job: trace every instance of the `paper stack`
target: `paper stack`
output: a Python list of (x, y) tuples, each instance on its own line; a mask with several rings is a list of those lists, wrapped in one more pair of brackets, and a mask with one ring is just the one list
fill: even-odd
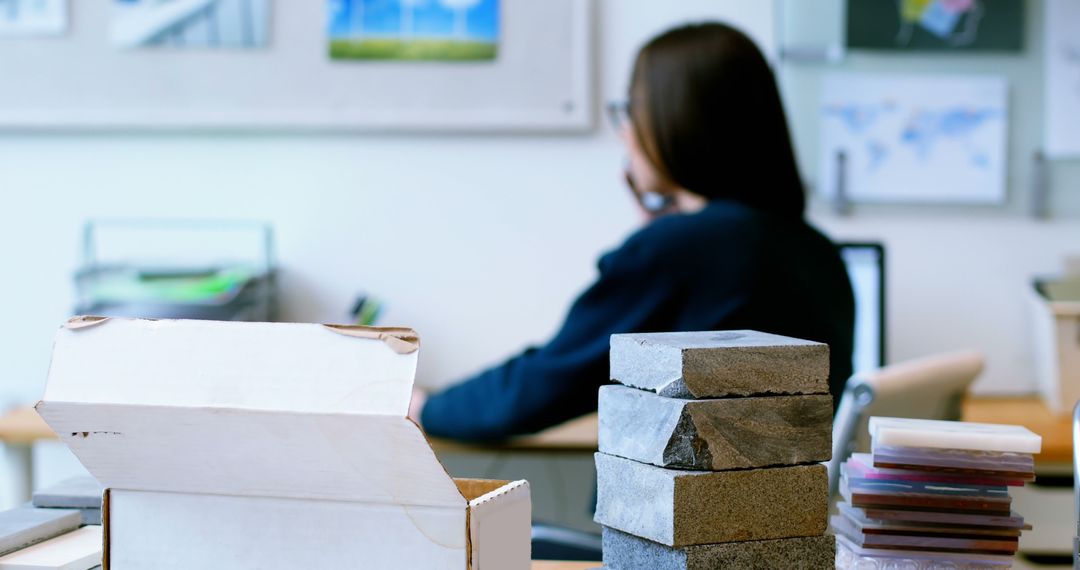
[(841, 467), (841, 501), (831, 523), (838, 540), (837, 568), (875, 569), (901, 567), (916, 570), (942, 567), (969, 570), (1010, 568), (1022, 530), (1030, 529), (1019, 514), (1012, 510), (1009, 489), (1034, 480), (1034, 455), (1041, 450), (1041, 437), (1022, 427), (954, 422), (874, 417), (869, 422), (873, 454), (855, 454)]
[(612, 570), (677, 570), (723, 568), (774, 568), (833, 569), (836, 541), (827, 533), (828, 481), (823, 462), (831, 457), (832, 400), (828, 393), (829, 358), (827, 345), (750, 331), (614, 335), (611, 340), (611, 378), (623, 385), (601, 387), (599, 399), (599, 452), (596, 456), (598, 487), (597, 522), (604, 526), (603, 553), (605, 568)]

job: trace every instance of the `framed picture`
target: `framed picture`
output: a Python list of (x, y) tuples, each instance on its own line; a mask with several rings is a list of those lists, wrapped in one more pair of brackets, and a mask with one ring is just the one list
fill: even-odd
[(1023, 0), (847, 0), (847, 44), (849, 48), (857, 48), (900, 51), (984, 51), (1017, 52), (1021, 50), (1025, 8)]
[(111, 15), (111, 41), (115, 47), (128, 49), (147, 48), (195, 49), (230, 48), (259, 48), (268, 45), (269, 0), (112, 0)]
[(329, 15), (327, 32), (330, 58), (335, 60), (428, 61), (489, 61), (497, 58), (500, 30), (500, 0), (327, 0)]
[(1045, 111), (1044, 148), (1047, 155), (1052, 158), (1080, 158), (1080, 32), (1080, 2), (1073, 0), (1046, 0), (1044, 61), (1045, 65), (1044, 107)]
[(426, 132), (586, 132), (594, 125), (592, 56), (593, 0), (111, 0), (80, 3), (71, 25), (110, 23), (111, 43), (94, 34), (73, 34), (70, 42), (32, 42), (15, 50), (0, 50), (0, 67), (5, 73), (5, 88), (0, 91), (0, 130), (144, 130)]
[(821, 114), (821, 192), (834, 199), (842, 191), (848, 199), (858, 202), (948, 204), (1002, 204), (1006, 198), (1007, 84), (1003, 77), (991, 76), (884, 75), (852, 73), (827, 75), (823, 83)]
[(68, 0), (0, 0), (0, 36), (47, 36), (60, 35), (66, 33), (68, 28)]

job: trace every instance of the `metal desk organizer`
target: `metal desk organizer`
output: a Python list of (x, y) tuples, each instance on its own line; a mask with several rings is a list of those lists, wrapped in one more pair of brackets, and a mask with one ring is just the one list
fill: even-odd
[[(275, 268), (272, 227), (268, 224), (252, 222), (122, 220), (95, 221), (86, 222), (83, 233), (82, 262), (74, 277), (77, 294), (75, 313), (115, 317), (134, 317), (236, 321), (273, 321), (275, 314)], [(104, 231), (125, 233), (129, 244), (172, 233), (179, 238), (161, 250), (144, 253), (147, 258), (103, 258), (100, 254), (100, 234)], [(252, 239), (260, 245), (246, 258), (230, 257), (223, 252), (233, 249), (211, 239), (218, 234)], [(196, 244), (208, 242), (212, 242), (204, 259), (183, 259), (166, 251), (181, 246), (187, 258)]]

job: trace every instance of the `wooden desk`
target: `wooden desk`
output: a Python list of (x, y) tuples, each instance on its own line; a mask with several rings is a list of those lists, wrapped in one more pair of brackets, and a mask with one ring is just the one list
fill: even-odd
[(533, 561), (532, 570), (586, 570), (597, 569), (601, 567), (601, 562), (577, 562), (555, 561)]
[(0, 416), (0, 442), (10, 445), (29, 445), (40, 440), (56, 439), (55, 435), (40, 417), (33, 408), (17, 408), (6, 414)]
[[(1019, 396), (1015, 397), (976, 397), (967, 399), (963, 406), (963, 420), (972, 422), (1022, 425), (1043, 437), (1043, 451), (1036, 458), (1037, 462), (1047, 464), (1072, 464), (1072, 449), (1071, 414), (1052, 414), (1038, 396)], [(494, 445), (469, 445), (445, 440), (433, 439), (433, 446), (438, 450), (487, 450), (592, 452), (596, 450), (598, 420), (595, 413), (549, 429), (537, 434)]]
[(505, 451), (526, 452), (570, 452), (591, 453), (597, 451), (598, 425), (598, 418), (595, 413), (572, 420), (530, 436), (526, 436), (495, 444), (469, 444), (437, 438), (431, 438), (431, 444), (436, 451), (475, 452)]
[(1070, 470), (1073, 458), (1073, 451), (1071, 414), (1053, 414), (1037, 396), (1003, 397), (992, 398), (986, 397), (970, 398), (963, 404), (963, 420), (972, 422), (1022, 425), (1043, 437), (1042, 452), (1035, 456), (1036, 464), (1044, 466), (1069, 466)]
[[(495, 444), (469, 444), (437, 438), (431, 438), (432, 445), (438, 451), (493, 451), (552, 452), (574, 452), (591, 453), (597, 450), (597, 432), (598, 420), (596, 414), (591, 414), (554, 427), (534, 435), (526, 436)], [(55, 434), (31, 407), (16, 409), (0, 417), (0, 443), (12, 445), (30, 445), (37, 441), (57, 439)]]
[[(476, 452), (509, 451), (531, 453), (539, 452), (578, 453), (591, 453), (597, 450), (597, 430), (598, 420), (595, 413), (565, 423), (531, 436), (527, 436), (496, 444), (468, 444), (435, 438), (431, 440), (433, 448), (440, 452)], [(31, 446), (35, 441), (56, 440), (55, 434), (31, 407), (16, 409), (0, 417), (0, 442), (6, 445), (12, 462), (20, 467), (25, 479), (23, 491), (28, 495), (32, 478)]]
[[(1072, 461), (1071, 415), (1053, 415), (1036, 395), (1020, 397), (980, 397), (967, 399), (963, 406), (964, 421), (1023, 425), (1043, 437), (1043, 451), (1037, 458), (1044, 462), (1067, 463)], [(566, 451), (591, 452), (597, 450), (597, 414), (591, 414), (554, 427), (535, 435), (522, 437), (498, 444), (468, 444), (433, 438), (432, 443), (438, 450), (462, 450)], [(55, 435), (32, 408), (20, 408), (0, 417), (0, 443), (26, 445), (36, 441), (56, 439)]]
[[(963, 417), (965, 421), (1023, 425), (1043, 437), (1043, 450), (1036, 460), (1042, 464), (1072, 464), (1071, 416), (1052, 414), (1036, 395), (1023, 397), (970, 398), (963, 404)], [(593, 414), (564, 423), (537, 434), (498, 444), (473, 445), (433, 438), (432, 445), (438, 451), (493, 451), (546, 452), (594, 452), (597, 447), (597, 416)], [(56, 436), (32, 408), (20, 408), (0, 417), (0, 443), (17, 446), (28, 446), (38, 440), (54, 440)]]
[[(597, 448), (597, 430), (598, 420), (596, 414), (591, 414), (554, 427), (534, 435), (522, 437), (498, 444), (468, 444), (436, 438), (430, 439), (435, 450), (457, 451), (478, 451), (507, 450), (527, 452), (594, 452)], [(31, 407), (16, 409), (0, 417), (0, 443), (20, 445), (28, 445), (40, 440), (56, 440), (55, 434)]]
[[(1022, 397), (970, 398), (963, 404), (963, 416), (965, 421), (1023, 425), (1043, 437), (1043, 451), (1038, 457), (1039, 462), (1068, 463), (1072, 461), (1071, 419), (1069, 415), (1053, 415), (1036, 395)], [(554, 427), (535, 435), (522, 437), (498, 444), (468, 444), (433, 438), (432, 443), (436, 449), (454, 451), (487, 450), (591, 452), (597, 449), (597, 415), (591, 414)], [(55, 439), (55, 435), (32, 408), (20, 408), (0, 417), (0, 442), (7, 444), (27, 445), (36, 441)]]
[(18, 408), (0, 416), (0, 442), (3, 446), (3, 455), (7, 463), (13, 465), (16, 472), (14, 485), (21, 500), (29, 500), (32, 492), (33, 480), (33, 468), (32, 447), (34, 442), (49, 439), (57, 439), (52, 431), (32, 408)]

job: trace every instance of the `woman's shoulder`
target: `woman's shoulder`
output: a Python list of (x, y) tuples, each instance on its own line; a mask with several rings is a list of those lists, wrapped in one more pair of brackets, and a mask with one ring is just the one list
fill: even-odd
[(763, 215), (749, 207), (737, 203), (721, 201), (713, 201), (700, 211), (688, 214), (679, 214), (660, 217), (642, 228), (628, 239), (626, 245), (646, 251), (667, 252), (672, 248), (683, 248), (690, 243), (708, 243), (716, 247), (736, 247), (748, 240), (753, 239), (764, 230), (766, 223)]
[(755, 214), (738, 207), (729, 207), (725, 205), (711, 205), (696, 213), (668, 215), (655, 219), (631, 235), (616, 249), (611, 251), (600, 259), (599, 265), (602, 272), (631, 273), (656, 277), (665, 274), (670, 277), (679, 272), (679, 268), (693, 264), (693, 259), (699, 258), (703, 249), (707, 249), (710, 256), (731, 257), (724, 251), (745, 252), (752, 249), (760, 229), (754, 220)]

